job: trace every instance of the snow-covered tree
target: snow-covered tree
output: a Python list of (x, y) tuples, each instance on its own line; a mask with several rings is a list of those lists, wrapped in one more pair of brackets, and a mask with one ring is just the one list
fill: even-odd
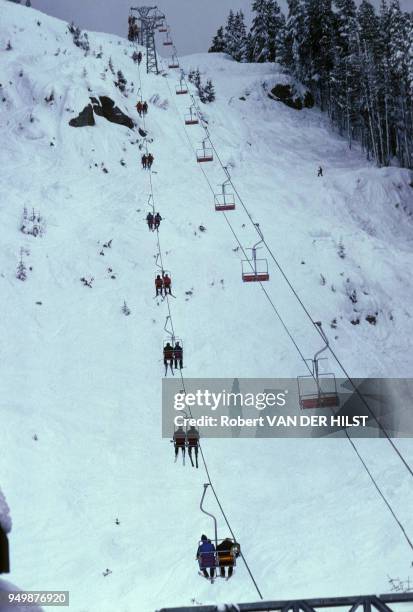
[(205, 86), (201, 87), (201, 89), (199, 93), (200, 97), (200, 100), (204, 103), (210, 103), (214, 101), (215, 99), (215, 90), (211, 79), (208, 79)]
[(209, 53), (220, 52), (226, 52), (226, 44), (225, 40), (224, 29), (222, 25), (217, 31), (216, 35), (213, 38), (211, 46), (208, 51)]
[(238, 62), (245, 61), (247, 56), (247, 47), (248, 41), (245, 23), (244, 19), (244, 15), (242, 11), (237, 12), (235, 15), (231, 9), (225, 28), (225, 51)]
[(277, 47), (279, 48), (279, 53), (281, 56), (281, 46), (280, 42), (283, 38), (285, 23), (285, 19), (276, 0), (253, 0), (252, 9), (255, 14), (253, 20), (251, 29), (248, 38), (248, 60), (256, 62), (275, 62), (278, 56)]

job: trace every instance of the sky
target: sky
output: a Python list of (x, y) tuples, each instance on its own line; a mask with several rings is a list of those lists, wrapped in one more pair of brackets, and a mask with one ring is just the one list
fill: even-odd
[[(160, 10), (165, 13), (172, 30), (178, 51), (181, 55), (207, 51), (213, 37), (218, 27), (224, 23), (230, 9), (243, 10), (248, 22), (251, 17), (250, 7), (253, 0), (158, 0), (156, 4)], [(83, 29), (115, 33), (122, 36), (126, 36), (127, 24), (127, 16), (132, 2), (134, 7), (148, 3), (128, 0), (32, 0), (33, 7), (67, 21), (73, 21)], [(413, 0), (400, 0), (404, 10), (413, 10)], [(287, 0), (279, 0), (280, 6), (285, 9)], [(377, 5), (380, 0), (373, 0)]]

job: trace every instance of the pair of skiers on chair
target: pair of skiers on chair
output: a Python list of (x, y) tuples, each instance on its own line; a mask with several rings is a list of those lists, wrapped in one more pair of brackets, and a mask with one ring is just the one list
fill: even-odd
[(171, 290), (171, 279), (167, 273), (162, 273), (162, 276), (158, 274), (155, 280), (156, 296), (160, 295), (161, 296), (168, 295), (166, 294), (172, 295)]
[[(228, 579), (232, 577), (233, 573), (233, 569), (236, 563), (236, 559), (240, 554), (240, 545), (232, 540), (227, 538), (215, 546), (207, 536), (203, 534), (197, 550), (196, 557), (198, 561), (201, 575), (213, 582), (215, 577), (215, 570), (219, 568), (221, 577)], [(228, 573), (226, 577), (225, 570), (228, 566)]]

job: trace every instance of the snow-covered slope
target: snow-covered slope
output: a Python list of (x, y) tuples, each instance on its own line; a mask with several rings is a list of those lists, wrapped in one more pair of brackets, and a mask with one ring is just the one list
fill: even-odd
[[(2, 482), (14, 515), (11, 537), (12, 581), (27, 589), (69, 589), (73, 611), (152, 611), (163, 606), (218, 601), (250, 601), (257, 595), (242, 563), (231, 581), (211, 585), (197, 575), (195, 551), (199, 535), (212, 527), (198, 509), (205, 473), (173, 463), (172, 445), (160, 435), (162, 360), (166, 304), (153, 300), (156, 242), (144, 223), (149, 193), (148, 173), (140, 170), (140, 121), (134, 108), (139, 79), (130, 44), (113, 36), (90, 33), (90, 55), (74, 46), (66, 24), (32, 10), (0, 0), (0, 161), (1, 285), (2, 305), (0, 328), (2, 442), (1, 446)], [(204, 109), (212, 137), (250, 211), (313, 316), (322, 321), (340, 358), (353, 376), (410, 376), (412, 369), (411, 343), (413, 290), (412, 191), (409, 172), (393, 168), (377, 170), (329, 130), (325, 118), (315, 110), (298, 112), (268, 98), (266, 91), (278, 80), (274, 66), (236, 64), (219, 55), (198, 55), (182, 59), (185, 69), (198, 67), (215, 82), (217, 101)], [(261, 590), (267, 598), (347, 594), (388, 590), (388, 576), (407, 577), (412, 555), (347, 440), (206, 440), (204, 449), (217, 490)], [(176, 297), (172, 305), (175, 329), (185, 343), (186, 377), (296, 377), (304, 366), (258, 286), (242, 285), (237, 245), (223, 218), (214, 211), (212, 197), (184, 131), (185, 97), (171, 96), (178, 78), (173, 71), (164, 76), (142, 75), (142, 92), (150, 102), (147, 124), (155, 158), (153, 180), (156, 207), (164, 218), (160, 232), (166, 267), (172, 271)], [(357, 441), (359, 449), (411, 535), (412, 485), (405, 470), (385, 440)], [(268, 291), (306, 356), (319, 348), (319, 338), (273, 265)], [(95, 127), (73, 128), (68, 124), (94, 96), (107, 95), (138, 124), (134, 131), (97, 117)], [(37, 238), (19, 231), (24, 206), (42, 214), (45, 232)], [(253, 245), (257, 238), (240, 206), (230, 217), (245, 248)], [(108, 68), (110, 57), (115, 73), (120, 69), (128, 81), (126, 98), (114, 85), (115, 78)], [(216, 163), (205, 168), (212, 186), (223, 182), (223, 174)], [(198, 148), (204, 135), (198, 125), (187, 129), (191, 144)], [(28, 279), (22, 283), (15, 275), (21, 248)], [(413, 449), (409, 440), (397, 444), (413, 463)], [(92, 289), (81, 284), (80, 277), (94, 278)], [(132, 312), (128, 317), (121, 312), (124, 300)], [(367, 315), (377, 316), (376, 326), (365, 321)], [(315, 176), (321, 163), (325, 177)], [(220, 523), (219, 536), (228, 535)]]

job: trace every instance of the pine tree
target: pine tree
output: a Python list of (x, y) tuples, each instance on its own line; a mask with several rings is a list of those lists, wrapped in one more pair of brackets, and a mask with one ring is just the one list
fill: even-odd
[(225, 27), (225, 50), (236, 62), (245, 61), (247, 57), (247, 44), (248, 40), (244, 18), (242, 11), (237, 12), (236, 14), (231, 10), (228, 17), (227, 24)]
[(202, 102), (206, 103), (210, 103), (214, 101), (215, 101), (215, 90), (211, 79), (208, 79), (205, 86), (203, 87), (202, 92), (202, 96), (200, 93), (200, 98)]
[(208, 51), (209, 53), (224, 52), (226, 51), (224, 28), (221, 26), (217, 31), (216, 35), (213, 38), (211, 46)]
[(326, 110), (328, 106), (329, 74), (334, 64), (333, 60), (334, 42), (334, 19), (331, 0), (304, 0), (305, 12), (304, 37), (305, 42), (303, 50), (304, 66), (304, 76), (306, 84), (311, 88), (314, 96), (318, 104), (322, 110)]
[(305, 28), (305, 10), (303, 0), (288, 0), (288, 15), (284, 29), (283, 44), (279, 51), (279, 59), (281, 64), (294, 76), (300, 81), (304, 81), (303, 67), (304, 69), (305, 38), (304, 34)]

